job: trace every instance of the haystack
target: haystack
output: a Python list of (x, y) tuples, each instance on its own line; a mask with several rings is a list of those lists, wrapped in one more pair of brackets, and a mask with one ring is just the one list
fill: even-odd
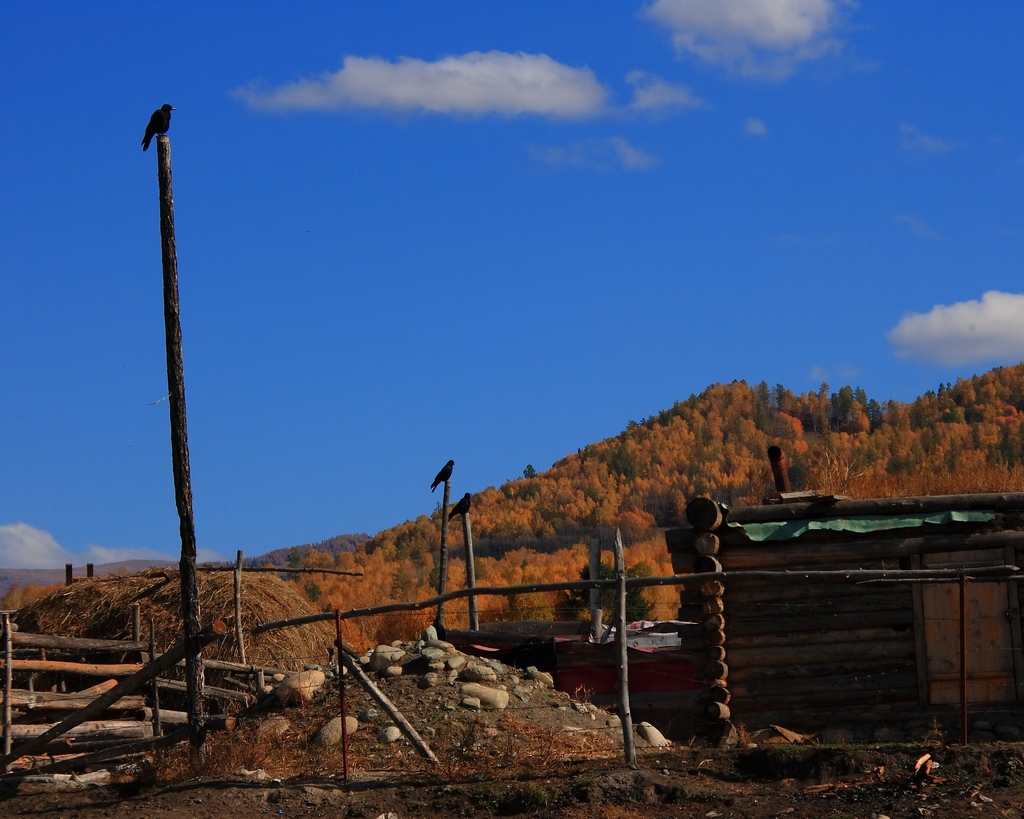
[[(141, 573), (76, 580), (72, 585), (51, 593), (19, 610), (13, 618), (22, 632), (103, 639), (132, 639), (133, 606), (140, 605), (141, 639), (149, 639), (149, 623), (152, 616), (156, 645), (160, 653), (183, 638), (179, 572), (168, 569), (151, 569)], [(244, 573), (241, 588), (241, 611), (247, 664), (300, 671), (305, 664), (326, 664), (335, 639), (335, 626), (330, 623), (317, 623), (253, 635), (250, 630), (261, 623), (316, 613), (295, 587), (272, 573)], [(234, 589), (232, 572), (197, 572), (201, 623), (206, 624), (217, 619), (234, 624)], [(208, 646), (203, 652), (204, 658), (239, 662), (238, 647), (233, 635)]]

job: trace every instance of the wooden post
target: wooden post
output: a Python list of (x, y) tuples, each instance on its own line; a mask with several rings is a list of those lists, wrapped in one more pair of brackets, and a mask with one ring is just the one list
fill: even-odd
[(968, 687), (967, 664), (967, 625), (966, 602), (966, 588), (967, 580), (966, 573), (961, 573), (959, 590), (960, 594), (960, 683), (961, 705), (961, 737), (962, 745), (966, 747), (968, 743), (969, 728), (968, 723)]
[[(159, 685), (158, 678), (154, 677), (152, 680), (151, 693), (153, 716), (153, 733), (154, 737), (160, 737), (161, 731)], [(156, 650), (155, 623), (154, 616), (150, 615), (149, 622), (150, 644), (149, 653), (150, 651), (149, 662), (156, 660)]]
[[(466, 547), (466, 570), (467, 588), (472, 589), (476, 587), (475, 565), (470, 516), (467, 512), (462, 514), (462, 520), (464, 539)], [(474, 631), (479, 631), (479, 622), (478, 601), (476, 595), (470, 595), (469, 600), (469, 630)]]
[(627, 594), (623, 547), (620, 532), (617, 528), (614, 549), (617, 612), (616, 617), (616, 630), (618, 645), (618, 707), (623, 735), (625, 762), (629, 765), (635, 767), (637, 763), (631, 713), (628, 679), (628, 651), (626, 633), (627, 629), (626, 614), (626, 600)]
[(186, 669), (187, 709), (189, 716), (189, 742), (193, 754), (201, 754), (204, 746), (204, 726), (202, 697), (203, 681), (200, 635), (200, 605), (196, 572), (196, 545), (188, 448), (177, 264), (173, 206), (170, 141), (165, 134), (157, 137), (165, 332), (173, 476), (181, 542), (180, 574)]
[[(439, 561), (438, 594), (443, 596), (447, 590), (448, 539), (448, 509), (450, 497), (450, 483), (446, 479), (444, 483), (443, 498), (441, 509), (441, 540)], [(444, 601), (438, 604), (435, 624), (440, 637), (443, 635), (444, 625)]]
[[(5, 757), (10, 756), (12, 743), (12, 722), (11, 707), (12, 691), (13, 641), (11, 635), (11, 629), (10, 612), (4, 611), (2, 615), (2, 620), (4, 643), (4, 690), (2, 720), (3, 724), (3, 752)], [(9, 769), (6, 763), (2, 772), (7, 773)]]
[(235, 632), (240, 664), (246, 664), (246, 657), (244, 641), (244, 635), (241, 618), (241, 591), (242, 569), (243, 552), (240, 548), (237, 552), (234, 575), (234, 601), (235, 623)]
[(86, 577), (90, 579), (94, 577), (94, 567), (92, 563), (86, 563)]
[(343, 768), (344, 780), (348, 780), (349, 773), (348, 750), (348, 737), (347, 724), (345, 667), (341, 659), (344, 648), (342, 633), (340, 610), (336, 610), (336, 643), (338, 654), (338, 669), (340, 708), (342, 735)]
[(65, 586), (71, 586), (73, 582), (73, 568), (72, 564), (65, 564)]
[[(594, 643), (600, 643), (603, 635), (602, 621), (603, 617), (602, 596), (602, 588), (592, 588), (589, 593), (590, 597), (591, 634)], [(592, 537), (590, 541), (589, 562), (589, 580), (600, 580), (601, 541), (599, 537)]]

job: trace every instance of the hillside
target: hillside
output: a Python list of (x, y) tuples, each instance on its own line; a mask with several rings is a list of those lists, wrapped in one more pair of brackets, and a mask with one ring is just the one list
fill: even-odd
[[(654, 528), (677, 525), (689, 498), (706, 494), (728, 504), (758, 503), (775, 487), (765, 452), (774, 443), (786, 452), (793, 487), (859, 497), (1016, 489), (1024, 488), (1022, 412), (1024, 408), (1024, 364), (941, 385), (910, 403), (870, 398), (861, 387), (844, 386), (834, 392), (824, 383), (818, 391), (795, 394), (781, 385), (715, 384), (649, 419), (631, 423), (620, 435), (589, 445), (555, 463), (550, 469), (479, 491), (471, 496), (474, 543), (485, 555), (491, 547), (497, 555), (516, 546), (566, 546), (600, 529), (620, 528), (627, 538), (640, 538)], [(366, 544), (366, 549), (391, 548), (399, 555), (421, 555), (436, 547), (439, 511), (381, 532)], [(457, 499), (466, 489), (454, 482), (452, 496)]]

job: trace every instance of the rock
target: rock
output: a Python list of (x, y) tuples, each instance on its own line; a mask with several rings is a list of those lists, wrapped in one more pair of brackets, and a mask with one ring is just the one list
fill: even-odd
[(477, 711), (481, 710), (482, 705), (481, 700), (477, 697), (465, 697), (460, 701), (460, 705), (470, 710)]
[(276, 695), (279, 702), (282, 706), (295, 705), (304, 705), (312, 700), (316, 693), (325, 682), (327, 676), (320, 670), (307, 670), (292, 675), (281, 682), (276, 691)]
[(358, 718), (359, 722), (365, 723), (369, 723), (377, 720), (379, 716), (379, 712), (373, 708), (369, 708), (359, 713)]
[(616, 715), (612, 715), (607, 717), (605, 721), (607, 727), (612, 728), (621, 728), (621, 718)]
[[(332, 719), (320, 728), (311, 740), (313, 745), (319, 747), (327, 747), (339, 744), (342, 740), (342, 717), (338, 716)], [(351, 716), (345, 716), (345, 729), (349, 736), (358, 730), (359, 723), (357, 719)]]
[(539, 683), (545, 687), (550, 688), (554, 688), (554, 681), (552, 676), (550, 673), (537, 670), (535, 667), (531, 667), (526, 674), (528, 679)]
[(426, 726), (420, 730), (419, 733), (422, 739), (427, 740), (433, 740), (436, 736), (437, 733), (435, 728), (431, 726)]
[(378, 672), (389, 666), (398, 664), (401, 659), (405, 657), (406, 652), (401, 647), (391, 646), (379, 645), (373, 650), (368, 663), (369, 671)]
[(381, 729), (378, 733), (378, 739), (382, 742), (389, 743), (393, 743), (402, 738), (401, 731), (395, 726), (391, 725)]
[(506, 669), (501, 662), (493, 659), (485, 660), (485, 664), (494, 671), (496, 675), (500, 675), (505, 673)]
[(386, 679), (402, 676), (403, 672), (403, 669), (401, 665), (390, 665), (379, 672), (379, 676)]
[(436, 629), (433, 625), (428, 625), (425, 629), (422, 636), (422, 639), (427, 642), (435, 641), (438, 639), (438, 635)]
[(509, 700), (509, 692), (472, 682), (462, 684), (461, 691), (463, 697), (479, 698), (481, 708), (488, 710), (503, 710), (507, 707)]
[(466, 663), (465, 655), (457, 654), (446, 658), (445, 665), (449, 670), (458, 671), (465, 667)]
[(495, 682), (497, 679), (497, 675), (493, 669), (486, 665), (472, 665), (467, 667), (460, 673), (459, 678), (464, 681), (473, 683), (488, 682)]
[(656, 727), (647, 722), (641, 722), (637, 727), (636, 731), (639, 736), (646, 741), (653, 747), (657, 748), (666, 747), (671, 744)]
[(267, 739), (279, 738), (289, 731), (291, 728), (290, 722), (283, 716), (272, 716), (267, 719), (262, 721), (258, 728), (257, 733), (260, 738)]
[(426, 689), (434, 687), (439, 683), (439, 675), (433, 671), (422, 676), (417, 682), (418, 687), (421, 689)]
[(434, 639), (427, 642), (428, 647), (443, 651), (447, 655), (454, 655), (458, 653), (456, 647), (452, 643), (442, 640)]
[(421, 649), (420, 654), (424, 657), (431, 661), (442, 661), (446, 659), (447, 655), (444, 651), (438, 648), (428, 646)]
[(275, 673), (271, 678), (273, 682), (278, 683), (283, 682), (287, 675), (280, 673)]

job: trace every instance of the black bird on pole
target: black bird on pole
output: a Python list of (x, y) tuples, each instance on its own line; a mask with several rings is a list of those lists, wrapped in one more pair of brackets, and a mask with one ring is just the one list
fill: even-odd
[(448, 516), (449, 522), (457, 515), (465, 514), (469, 512), (471, 505), (471, 495), (467, 492), (452, 508)]
[(439, 484), (446, 482), (451, 476), (454, 465), (454, 460), (449, 460), (439, 472), (436, 476), (431, 486), (431, 491), (433, 492)]
[(143, 151), (148, 150), (152, 137), (158, 134), (165, 134), (169, 128), (171, 117), (171, 111), (177, 110), (169, 104), (164, 104), (161, 108), (154, 111), (147, 126), (144, 137), (141, 144)]

